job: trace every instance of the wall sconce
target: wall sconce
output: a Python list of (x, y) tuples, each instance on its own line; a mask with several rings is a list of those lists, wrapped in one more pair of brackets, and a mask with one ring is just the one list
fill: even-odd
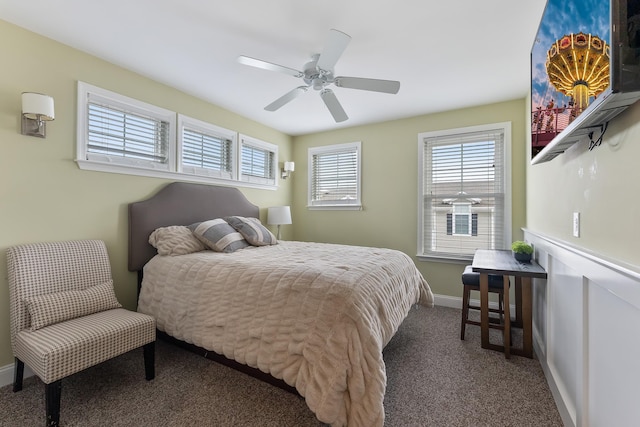
[(282, 179), (287, 179), (290, 175), (290, 173), (294, 171), (295, 167), (295, 166), (294, 162), (290, 161), (284, 162), (284, 163), (282, 171), (282, 176), (281, 174)]
[(278, 206), (276, 207), (269, 207), (267, 215), (267, 223), (270, 225), (277, 225), (277, 239), (280, 240), (281, 238), (280, 226), (284, 224), (292, 224), (292, 220), (291, 215), (290, 206)]
[(34, 136), (42, 138), (46, 138), (46, 121), (50, 121), (54, 120), (54, 100), (50, 96), (37, 93), (22, 92), (22, 119), (21, 132), (23, 135)]

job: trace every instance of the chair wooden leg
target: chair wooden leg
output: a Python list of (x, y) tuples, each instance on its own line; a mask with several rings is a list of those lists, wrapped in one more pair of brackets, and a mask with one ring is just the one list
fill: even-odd
[(511, 329), (510, 320), (509, 283), (508, 276), (503, 276), (503, 298), (504, 320), (503, 341), (505, 354), (505, 358), (510, 359), (510, 352), (511, 340), (510, 333)]
[(147, 380), (151, 380), (155, 378), (155, 342), (151, 342), (143, 346), (144, 361), (145, 367), (145, 376)]
[(61, 385), (61, 380), (59, 380), (49, 384), (45, 384), (46, 415), (46, 425), (49, 427), (55, 427), (59, 426), (60, 414)]
[(17, 392), (22, 390), (23, 385), (24, 369), (24, 362), (15, 357), (14, 376), (13, 392)]
[(464, 340), (467, 321), (468, 319), (469, 306), (470, 290), (467, 286), (464, 286), (463, 295), (462, 311), (461, 328), (461, 335), (459, 339)]
[[(500, 313), (500, 322), (503, 326), (503, 328), (505, 324), (504, 313), (504, 301), (503, 294), (499, 294), (498, 298)], [(512, 325), (513, 324), (509, 323), (509, 337), (512, 337), (512, 331), (511, 329)]]

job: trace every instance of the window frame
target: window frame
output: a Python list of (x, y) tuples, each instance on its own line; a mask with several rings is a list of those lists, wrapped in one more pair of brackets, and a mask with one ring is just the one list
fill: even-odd
[[(122, 173), (128, 170), (138, 170), (140, 174), (144, 174), (144, 170), (162, 172), (175, 172), (175, 150), (176, 140), (175, 135), (176, 117), (175, 112), (140, 101), (78, 81), (77, 132), (76, 159), (81, 169)], [(137, 160), (131, 158), (105, 155), (94, 155), (89, 153), (88, 146), (89, 142), (88, 137), (89, 130), (88, 109), (92, 99), (110, 107), (137, 115), (168, 122), (168, 149), (166, 164)]]
[[(273, 190), (278, 190), (278, 145), (242, 135), (236, 131), (227, 129), (184, 115), (80, 81), (77, 83), (76, 128), (76, 147), (75, 160), (81, 170), (85, 170), (184, 181), (229, 186)], [(88, 146), (88, 105), (91, 97), (102, 100), (106, 107), (122, 108), (151, 117), (159, 117), (166, 121), (169, 127), (168, 134), (169, 144), (167, 162), (161, 167), (128, 160), (120, 161), (111, 161), (107, 158), (87, 158)], [(189, 123), (207, 131), (233, 138), (233, 165), (234, 171), (231, 178), (212, 176), (217, 174), (197, 174), (185, 172), (182, 163), (182, 123)], [(240, 152), (242, 138), (259, 144), (275, 153), (272, 167), (275, 178), (269, 181), (242, 180), (240, 174), (241, 163)]]
[[(503, 243), (498, 249), (507, 249), (511, 241), (512, 227), (512, 207), (511, 184), (512, 179), (511, 166), (511, 122), (501, 122), (490, 124), (418, 133), (418, 203), (417, 258), (422, 261), (459, 262), (469, 263), (473, 258), (473, 254), (428, 252), (424, 250), (425, 240), (425, 218), (424, 208), (425, 202), (425, 176), (427, 169), (432, 165), (425, 165), (425, 146), (427, 139), (452, 137), (459, 135), (492, 131), (497, 130), (501, 132), (503, 137), (502, 161), (503, 167), (503, 222), (502, 227)], [(470, 215), (471, 223), (470, 236), (473, 236), (473, 214), (477, 211), (471, 203)], [(452, 215), (452, 220), (456, 219)]]
[[(279, 162), (278, 155), (278, 146), (250, 136), (239, 134), (238, 159), (237, 167), (238, 173), (238, 181), (250, 184), (277, 188), (278, 182), (278, 166)], [(243, 147), (246, 146), (273, 153), (271, 164), (269, 165), (272, 178), (263, 177), (259, 177), (251, 175), (246, 175), (242, 173), (243, 157)]]
[[(237, 181), (238, 173), (238, 166), (237, 153), (238, 141), (237, 132), (214, 125), (210, 123), (198, 120), (178, 113), (177, 130), (178, 128), (177, 151), (177, 167), (179, 173), (197, 176), (201, 176), (225, 180)], [(230, 141), (231, 159), (231, 170), (228, 177), (225, 177), (223, 172), (207, 168), (183, 165), (184, 143), (184, 133), (185, 129), (205, 135)], [(192, 172), (188, 170), (192, 168)]]
[[(307, 208), (310, 210), (362, 210), (362, 154), (361, 141), (337, 144), (323, 146), (311, 147), (308, 150), (308, 185)], [(340, 153), (350, 152), (354, 151), (356, 155), (356, 199), (349, 203), (320, 203), (312, 198), (314, 177), (313, 158), (317, 155), (328, 155)]]

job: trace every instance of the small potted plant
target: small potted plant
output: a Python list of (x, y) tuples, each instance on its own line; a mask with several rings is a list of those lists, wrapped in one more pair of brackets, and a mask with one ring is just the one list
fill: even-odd
[(512, 244), (512, 249), (513, 255), (516, 260), (520, 262), (530, 262), (532, 257), (533, 251), (533, 247), (529, 244), (523, 241), (514, 241)]

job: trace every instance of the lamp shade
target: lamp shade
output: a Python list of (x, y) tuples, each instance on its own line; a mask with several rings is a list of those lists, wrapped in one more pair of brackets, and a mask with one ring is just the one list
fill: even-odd
[(291, 215), (290, 206), (279, 206), (277, 207), (269, 207), (268, 209), (267, 224), (273, 225), (292, 224), (292, 220)]
[(54, 120), (55, 116), (54, 109), (54, 99), (47, 95), (37, 93), (25, 92), (22, 95), (22, 115), (33, 120), (48, 120), (46, 121)]
[(288, 161), (284, 162), (284, 171), (289, 172), (293, 172), (295, 169), (295, 163), (292, 161)]

